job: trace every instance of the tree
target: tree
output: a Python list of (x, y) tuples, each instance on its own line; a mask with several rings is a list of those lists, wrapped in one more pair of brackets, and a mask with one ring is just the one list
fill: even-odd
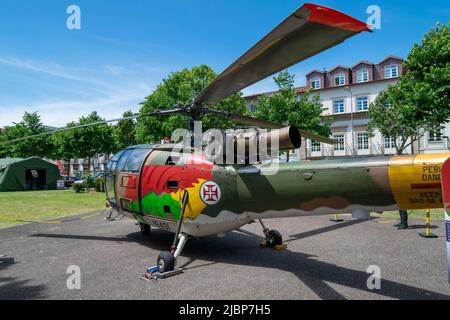
[[(130, 119), (128, 120), (123, 120), (119, 121), (117, 125), (113, 130), (113, 135), (115, 142), (115, 152), (137, 144), (136, 135), (136, 124), (135, 120)], [(133, 112), (128, 111), (123, 114), (123, 117), (129, 117), (133, 116)]]
[[(190, 69), (184, 69), (180, 71), (172, 73), (158, 85), (157, 89), (143, 102), (140, 113), (149, 113), (159, 109), (171, 109), (175, 104), (187, 105), (191, 104), (195, 96), (204, 88), (216, 77), (216, 73), (209, 67), (205, 65), (201, 65)], [(171, 136), (174, 130), (180, 128), (187, 128), (187, 119), (184, 115), (174, 114), (174, 115), (162, 117), (142, 117), (138, 119), (136, 131), (137, 140), (142, 143), (158, 142), (166, 136)], [(211, 106), (214, 108), (241, 114), (246, 113), (246, 105), (240, 93), (232, 96), (226, 99), (216, 106)], [(202, 119), (204, 131), (210, 128), (225, 129), (234, 126), (229, 120), (214, 116), (206, 116)]]
[[(54, 141), (52, 136), (47, 136), (43, 137), (38, 137), (13, 143), (6, 145), (7, 154), (11, 157), (26, 158), (34, 156), (45, 158), (52, 158), (54, 154)], [(8, 140), (12, 140), (29, 136), (41, 134), (49, 130), (41, 122), (39, 114), (36, 112), (29, 113), (25, 112), (23, 119), (20, 123), (14, 124), (14, 126), (6, 127), (3, 133), (3, 139)]]
[(392, 139), (395, 148), (398, 155), (401, 155), (406, 149), (423, 136), (426, 131), (435, 130), (436, 127), (434, 122), (419, 121), (415, 118), (408, 115), (402, 108), (404, 104), (405, 96), (400, 86), (391, 86), (385, 91), (380, 93), (374, 103), (372, 103), (369, 109), (369, 116), (370, 120), (368, 130), (372, 137), (376, 128), (383, 136)]
[[(55, 134), (54, 138), (55, 142), (55, 159), (60, 159), (65, 160), (68, 164), (69, 172), (71, 165), (71, 161), (75, 156), (78, 144), (78, 141), (75, 139), (74, 132), (70, 130), (71, 131), (66, 131)], [(66, 127), (73, 127), (78, 124), (74, 122), (66, 124)]]
[(446, 123), (450, 117), (450, 102), (449, 98), (450, 90), (450, 24), (439, 24), (435, 27), (425, 34), (421, 44), (415, 44), (404, 63), (407, 72), (405, 76), (400, 78), (398, 86), (402, 89), (405, 95), (401, 108), (405, 115), (414, 118), (418, 121), (431, 122), (438, 124)]
[[(91, 158), (98, 154), (109, 154), (115, 151), (115, 147), (112, 127), (106, 124), (102, 124), (68, 131), (69, 144), (68, 149), (69, 151), (72, 145), (74, 147), (73, 156), (77, 158), (88, 158), (88, 166), (90, 169)], [(97, 112), (94, 111), (86, 117), (81, 117), (79, 120), (78, 125), (83, 125), (105, 120), (99, 116)]]
[(279, 89), (278, 92), (271, 96), (263, 95), (259, 97), (257, 104), (257, 110), (255, 113), (255, 117), (282, 124), (293, 125), (301, 129), (325, 136), (329, 136), (331, 133), (329, 120), (325, 119), (322, 115), (325, 110), (320, 102), (320, 96), (316, 95), (312, 97), (309, 91), (304, 93), (300, 98), (294, 86), (294, 76), (287, 71), (283, 71), (276, 76), (274, 80)]
[(450, 87), (450, 40), (449, 25), (438, 25), (425, 35), (421, 44), (414, 45), (404, 64), (406, 69), (406, 74), (399, 77), (398, 81), (395, 85), (391, 86), (384, 92), (380, 93), (375, 102), (369, 107), (369, 133), (374, 134), (374, 130), (378, 129), (383, 136), (392, 138), (398, 154), (402, 154), (413, 143), (423, 137), (427, 131), (434, 131), (441, 128), (443, 124), (447, 122), (450, 117), (449, 91)]
[(8, 145), (6, 144), (5, 143), (7, 139), (5, 134), (4, 131), (5, 130), (0, 129), (0, 158), (4, 158), (8, 157), (9, 153)]

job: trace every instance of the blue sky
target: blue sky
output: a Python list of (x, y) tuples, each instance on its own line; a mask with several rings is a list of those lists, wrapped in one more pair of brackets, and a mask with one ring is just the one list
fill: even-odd
[[(220, 72), (303, 3), (293, 0), (208, 0), (174, 0), (170, 1), (142, 0), (115, 1), (101, 0), (43, 0), (39, 1), (19, 0), (2, 0), (0, 6), (0, 127), (20, 120), (25, 110), (39, 112), (47, 125), (61, 126), (96, 109), (104, 118), (115, 118), (127, 110), (139, 111), (139, 102), (149, 95), (159, 82), (170, 72), (204, 63)], [(369, 60), (376, 63), (389, 54), (405, 57), (414, 43), (420, 41), (424, 33), (437, 23), (450, 21), (450, 2), (443, 0), (414, 0), (404, 1), (394, 0), (348, 1), (318, 0), (314, 3), (331, 7), (349, 14), (364, 21), (368, 18), (366, 11), (369, 5), (376, 4), (382, 9), (382, 29), (375, 32), (362, 34), (348, 40), (342, 44), (292, 67), (290, 71), (296, 74), (296, 84), (304, 84), (304, 75), (312, 69), (330, 68), (338, 64), (351, 65), (360, 60)], [(66, 26), (67, 6), (77, 4), (81, 9), (82, 30), (68, 30)], [(275, 89), (270, 77), (245, 90), (246, 94)]]

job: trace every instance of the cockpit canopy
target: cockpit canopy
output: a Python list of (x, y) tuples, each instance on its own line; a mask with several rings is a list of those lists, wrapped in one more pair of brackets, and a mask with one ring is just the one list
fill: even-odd
[(114, 155), (108, 163), (106, 170), (108, 172), (120, 171), (131, 172), (139, 172), (144, 162), (146, 157), (154, 146), (155, 145), (136, 145), (138, 146), (133, 146), (119, 152)]

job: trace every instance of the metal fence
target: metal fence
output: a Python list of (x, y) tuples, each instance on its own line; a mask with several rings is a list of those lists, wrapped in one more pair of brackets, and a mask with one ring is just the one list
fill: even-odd
[[(377, 143), (370, 143), (363, 147), (357, 147), (350, 144), (332, 146), (322, 144), (306, 148), (306, 159), (325, 159), (341, 157), (358, 156), (364, 156), (387, 155), (395, 155), (396, 153), (395, 148), (385, 148), (383, 144)], [(404, 154), (409, 154), (405, 150)]]

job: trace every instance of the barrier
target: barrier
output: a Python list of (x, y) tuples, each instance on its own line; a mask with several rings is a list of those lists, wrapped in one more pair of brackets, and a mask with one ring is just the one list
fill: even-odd
[(431, 226), (431, 213), (430, 209), (427, 209), (426, 212), (426, 231), (418, 234), (424, 238), (438, 238), (438, 236), (437, 235), (430, 232)]
[(339, 222), (343, 222), (344, 220), (340, 218), (339, 219), (339, 214), (337, 213), (335, 213), (334, 218), (329, 220), (332, 222), (339, 223)]

